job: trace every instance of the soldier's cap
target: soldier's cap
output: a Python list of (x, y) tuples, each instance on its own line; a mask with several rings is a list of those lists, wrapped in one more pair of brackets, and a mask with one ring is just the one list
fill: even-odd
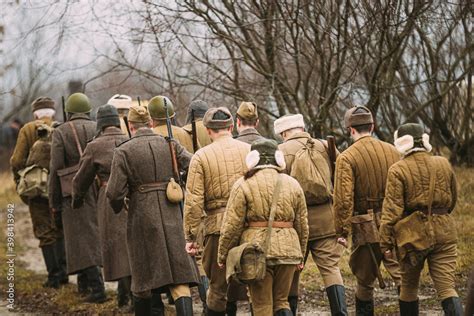
[(360, 126), (360, 125), (373, 124), (374, 122), (373, 117), (371, 112), (367, 107), (363, 106), (357, 106), (347, 110), (344, 116), (344, 120), (345, 126), (346, 128)]
[(134, 123), (146, 123), (150, 122), (151, 118), (150, 115), (145, 107), (139, 106), (132, 106), (129, 111), (128, 116), (128, 121)]
[(192, 122), (192, 113), (194, 110), (194, 119), (202, 119), (209, 108), (208, 104), (205, 101), (201, 100), (195, 100), (190, 103), (188, 107), (186, 120), (186, 124), (191, 124)]
[(278, 143), (274, 140), (264, 138), (255, 141), (251, 146), (251, 151), (247, 154), (246, 159), (246, 164), (249, 170), (254, 168), (258, 166), (266, 166), (271, 165), (276, 166), (283, 169), (285, 168), (285, 163), (284, 156), (282, 152), (278, 150)]
[[(224, 107), (219, 107), (215, 108), (211, 108), (207, 111), (206, 112), (203, 119), (203, 123), (206, 128), (218, 130), (220, 129), (224, 129), (228, 128), (233, 125), (233, 118), (231, 113), (228, 108)], [(220, 119), (216, 118), (216, 114), (218, 114), (219, 113), (223, 113), (225, 117), (228, 117), (225, 119)]]
[(34, 111), (41, 109), (47, 109), (45, 108), (51, 109), (55, 109), (55, 101), (48, 97), (39, 97), (33, 101), (31, 105), (32, 109), (32, 112), (36, 112)]
[(117, 109), (121, 109), (128, 110), (132, 105), (132, 99), (131, 97), (127, 95), (116, 94), (110, 98), (107, 103), (108, 104), (113, 106)]
[(408, 123), (400, 126), (394, 134), (394, 144), (397, 149), (402, 155), (406, 155), (411, 152), (416, 151), (426, 151), (430, 152), (433, 148), (429, 142), (429, 135), (424, 132), (424, 128), (419, 124), (413, 123)]
[(102, 131), (105, 127), (114, 126), (120, 127), (120, 121), (118, 111), (113, 105), (107, 105), (109, 104), (100, 106), (97, 112), (96, 118), (97, 124), (97, 129), (96, 127), (97, 132), (98, 132)]
[(239, 107), (237, 112), (237, 116), (242, 119), (247, 120), (254, 120), (258, 119), (257, 105), (253, 102), (242, 102)]
[(280, 134), (284, 132), (285, 131), (296, 128), (305, 128), (304, 117), (300, 114), (287, 114), (278, 119), (274, 121), (274, 130), (275, 134)]

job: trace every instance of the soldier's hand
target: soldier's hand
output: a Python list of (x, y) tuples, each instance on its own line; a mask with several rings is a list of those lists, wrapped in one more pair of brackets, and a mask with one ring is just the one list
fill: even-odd
[(304, 267), (304, 263), (301, 263), (297, 265), (297, 269), (300, 271), (302, 271)]
[(218, 267), (221, 269), (224, 269), (225, 268), (225, 264), (221, 263), (218, 263)]
[(393, 259), (393, 255), (391, 250), (388, 250), (384, 251), (384, 257), (386, 260), (390, 260)]
[(185, 248), (186, 251), (189, 255), (194, 256), (198, 253), (198, 244), (195, 242), (187, 242)]
[(82, 207), (84, 204), (84, 199), (82, 198), (73, 198), (72, 201), (72, 208), (75, 209)]
[(338, 239), (337, 237), (337, 242), (343, 246), (347, 248), (348, 246), (347, 240), (345, 238), (341, 237), (339, 237)]

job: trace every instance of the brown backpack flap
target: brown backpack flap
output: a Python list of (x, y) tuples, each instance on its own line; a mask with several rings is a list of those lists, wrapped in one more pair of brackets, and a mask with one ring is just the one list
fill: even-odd
[[(65, 197), (70, 197), (72, 194), (72, 185), (73, 179), (75, 175), (79, 169), (79, 162), (78, 164), (65, 168), (58, 170), (57, 172), (60, 179), (61, 188), (62, 196)], [(82, 156), (83, 152), (80, 144), (76, 128), (72, 122), (68, 122), (68, 124), (72, 130), (75, 142), (79, 155)]]
[(234, 279), (241, 283), (248, 284), (256, 281), (260, 281), (264, 279), (266, 274), (266, 257), (271, 244), (271, 234), (276, 210), (281, 188), (281, 175), (278, 175), (278, 178), (273, 195), (267, 229), (265, 242), (263, 247), (254, 241), (242, 244), (229, 250), (226, 262), (226, 279), (229, 280)]
[(420, 211), (415, 211), (397, 222), (394, 226), (394, 234), (400, 259), (403, 260), (406, 255), (411, 252), (418, 251), (418, 252), (425, 251), (434, 245), (434, 235), (431, 215), (432, 211), (432, 204), (434, 195), (435, 181), (435, 169), (430, 174), (430, 181), (428, 195), (428, 215), (427, 215)]

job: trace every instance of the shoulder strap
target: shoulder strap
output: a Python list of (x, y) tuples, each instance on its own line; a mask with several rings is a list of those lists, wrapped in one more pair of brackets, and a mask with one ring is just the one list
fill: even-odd
[(74, 138), (78, 151), (79, 155), (82, 156), (83, 152), (80, 144), (78, 136), (77, 131), (73, 123), (74, 122), (69, 122), (69, 124), (72, 130)]
[(282, 182), (280, 173), (279, 175), (278, 173), (278, 177), (274, 192), (272, 198), (272, 200), (270, 212), (268, 223), (267, 232), (264, 251), (265, 255), (265, 257), (267, 253), (270, 246), (272, 227), (279, 197), (281, 188), (281, 182)]
[(434, 196), (435, 182), (435, 176), (436, 170), (437, 169), (433, 168), (430, 173), (430, 177), (428, 201), (428, 214), (429, 218), (431, 218), (432, 210), (432, 205)]

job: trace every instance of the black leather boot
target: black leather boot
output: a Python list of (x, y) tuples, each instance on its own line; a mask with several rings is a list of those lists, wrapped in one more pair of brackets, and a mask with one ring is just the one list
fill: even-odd
[(107, 298), (105, 292), (104, 282), (102, 276), (100, 268), (97, 266), (92, 266), (94, 267), (87, 268), (86, 271), (88, 283), (91, 289), (91, 294), (86, 298), (86, 302), (93, 303), (104, 303)]
[(130, 289), (131, 287), (131, 276), (130, 276), (122, 278), (118, 281), (117, 292), (117, 297), (118, 307), (120, 308), (124, 306), (128, 305), (129, 301), (130, 301), (131, 293)]
[(410, 302), (399, 300), (399, 304), (400, 314), (402, 316), (418, 316), (419, 314), (419, 302), (418, 300)]
[(236, 316), (237, 312), (237, 303), (235, 302), (229, 302), (229, 300), (226, 304), (226, 315), (231, 316)]
[(224, 311), (225, 312), (220, 312), (214, 311), (208, 308), (207, 312), (207, 316), (225, 316), (226, 312)]
[(294, 314), (292, 315), (297, 315), (298, 300), (298, 296), (290, 296), (289, 295), (288, 300), (290, 306), (291, 312)]
[(64, 238), (58, 238), (54, 244), (56, 257), (58, 262), (60, 271), (59, 274), (59, 283), (60, 285), (64, 285), (69, 283), (69, 277), (68, 279), (67, 269), (66, 256), (65, 251)]
[(191, 297), (179, 297), (175, 302), (175, 304), (177, 316), (193, 316), (192, 299)]
[(209, 282), (207, 277), (205, 276), (201, 276), (201, 283), (198, 287), (199, 296), (203, 306), (203, 311), (204, 315), (207, 315), (207, 302), (206, 304), (207, 298), (207, 291), (209, 287)]
[(373, 316), (374, 314), (374, 304), (373, 300), (369, 301), (365, 301), (359, 300), (356, 296), (356, 316)]
[(151, 315), (156, 316), (164, 316), (165, 312), (165, 308), (164, 304), (162, 300), (161, 293), (156, 292), (152, 292), (151, 305)]
[(150, 298), (141, 298), (134, 296), (135, 316), (151, 316), (152, 314), (151, 305), (152, 307), (152, 299)]
[(281, 309), (277, 311), (276, 310), (275, 316), (293, 316), (294, 314), (288, 309)]
[(41, 247), (42, 252), (44, 260), (48, 274), (47, 281), (43, 285), (43, 287), (55, 288), (59, 288), (59, 276), (60, 270), (58, 262), (56, 257), (55, 252), (54, 244)]
[(333, 285), (325, 289), (326, 290), (330, 304), (331, 314), (333, 316), (346, 316), (348, 315), (346, 302), (345, 299), (345, 290), (344, 286), (340, 285)]
[(78, 292), (81, 296), (86, 295), (90, 293), (90, 290), (87, 277), (86, 270), (81, 270), (77, 275), (77, 284)]
[(451, 298), (444, 299), (442, 302), (442, 306), (446, 316), (461, 316), (463, 315), (463, 311), (461, 303), (459, 297), (449, 297)]

